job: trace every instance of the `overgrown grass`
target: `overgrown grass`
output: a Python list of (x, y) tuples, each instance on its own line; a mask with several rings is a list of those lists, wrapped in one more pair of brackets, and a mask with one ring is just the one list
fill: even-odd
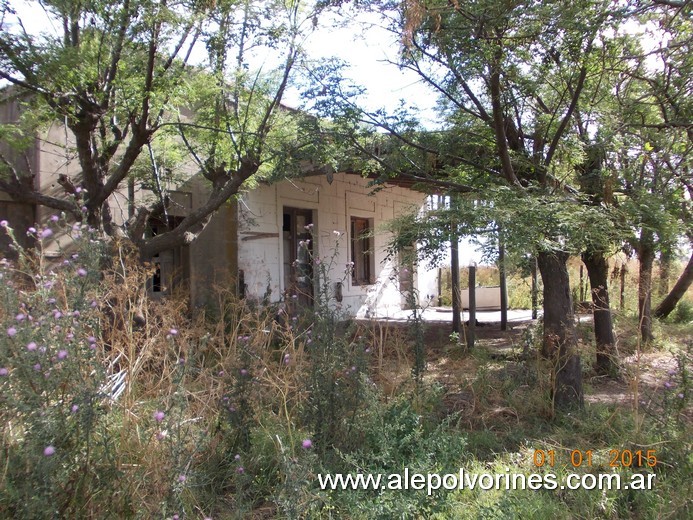
[[(610, 260), (611, 269), (609, 279), (610, 300), (611, 308), (618, 313), (628, 315), (638, 315), (638, 260), (621, 258), (622, 255), (618, 255)], [(513, 268), (507, 272), (507, 290), (509, 307), (513, 309), (532, 309), (531, 278), (527, 269)], [(576, 305), (592, 300), (587, 272), (578, 257), (569, 259), (568, 268), (571, 284), (571, 295)], [(688, 324), (693, 322), (693, 288), (691, 288), (669, 317), (667, 322)], [(497, 286), (500, 282), (498, 269), (493, 266), (478, 266), (476, 275), (478, 286)], [(441, 280), (441, 295), (440, 300), (443, 305), (451, 305), (450, 267), (443, 267), (440, 272)], [(661, 285), (659, 265), (655, 265), (653, 272), (654, 291), (653, 296), (653, 308), (666, 295), (658, 292)], [(678, 275), (684, 268), (684, 263), (679, 262), (672, 267), (666, 286), (670, 288)], [(460, 271), (460, 285), (463, 290), (468, 287), (468, 269), (463, 267)], [(538, 304), (540, 308), (542, 304), (541, 277), (538, 276)], [(621, 273), (623, 268), (624, 270), (622, 286)], [(621, 288), (623, 288), (623, 298), (621, 298)]]
[[(637, 324), (627, 315), (618, 319), (623, 380), (612, 382), (638, 402), (590, 402), (584, 411), (556, 418), (551, 409), (548, 370), (538, 353), (538, 335), (531, 327), (501, 356), (481, 338), (471, 354), (420, 327), (348, 322), (323, 282), (312, 309), (300, 309), (293, 300), (257, 309), (219, 288), (216, 309), (190, 317), (184, 300), (151, 301), (143, 291), (149, 272), (132, 261), (124, 249), (113, 243), (106, 250), (79, 226), (79, 251), (64, 264), (46, 265), (39, 254), (20, 251), (18, 263), (2, 265), (0, 291), (0, 416), (3, 431), (0, 453), (0, 518), (347, 518), (685, 518), (690, 512), (691, 447), (690, 442), (690, 327), (661, 323), (660, 340), (643, 353), (627, 339)], [(316, 475), (330, 473), (414, 474), (445, 473), (555, 473), (559, 481), (570, 473), (606, 473), (611, 450), (656, 450), (658, 462), (655, 468), (621, 468), (625, 476), (640, 471), (658, 474), (654, 491), (518, 490), (360, 490), (322, 491)], [(572, 451), (592, 452), (593, 464), (574, 468), (570, 461)], [(535, 466), (534, 450), (554, 451), (555, 466)], [(324, 278), (331, 263), (322, 258), (316, 269)], [(601, 392), (603, 380), (593, 377), (588, 384)], [(647, 361), (665, 360), (653, 370)]]

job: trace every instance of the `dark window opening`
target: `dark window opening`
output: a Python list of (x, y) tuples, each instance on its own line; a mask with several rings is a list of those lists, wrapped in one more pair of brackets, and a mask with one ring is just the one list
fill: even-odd
[(373, 230), (372, 219), (357, 217), (351, 217), (351, 252), (352, 272), (352, 281), (353, 285), (368, 285), (374, 283), (374, 276), (375, 270), (373, 248)]

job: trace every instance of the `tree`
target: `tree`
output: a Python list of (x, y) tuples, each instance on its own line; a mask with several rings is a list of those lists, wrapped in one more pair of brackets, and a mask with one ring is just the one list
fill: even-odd
[[(475, 193), (475, 197), (486, 201), (487, 215), (511, 237), (505, 247), (521, 246), (535, 253), (544, 284), (544, 353), (555, 363), (555, 402), (558, 407), (581, 405), (583, 391), (566, 260), (571, 252), (580, 251), (579, 236), (596, 210), (580, 203), (580, 193), (574, 186), (576, 167), (582, 155), (573, 122), (579, 105), (591, 102), (585, 95), (587, 81), (601, 70), (595, 69), (592, 55), (601, 48), (604, 39), (624, 14), (603, 2), (515, 2), (510, 4), (478, 0), (451, 3), (410, 1), (402, 3), (391, 30), (403, 35), (404, 45), (401, 66), (414, 71), (440, 95), (445, 128), (464, 149), (432, 148), (401, 122), (379, 118), (378, 124), (417, 152), (432, 154), (450, 167), (417, 175), (420, 181)], [(408, 172), (421, 170), (410, 165)]]
[[(690, 221), (691, 206), (690, 193), (691, 152), (693, 148), (693, 127), (690, 122), (693, 115), (691, 76), (693, 64), (690, 56), (691, 28), (690, 11), (681, 6), (663, 5), (648, 6), (643, 15), (642, 22), (657, 23), (651, 39), (660, 43), (650, 51), (632, 47), (632, 58), (624, 61), (615, 90), (620, 109), (615, 118), (620, 122), (612, 141), (619, 143), (612, 164), (621, 171), (618, 190), (622, 195), (623, 207), (630, 213), (629, 220), (634, 231), (630, 241), (640, 260), (639, 277), (639, 312), (640, 334), (643, 341), (648, 342), (653, 339), (652, 324), (652, 270), (657, 252), (663, 255), (674, 249), (681, 236), (693, 236)], [(682, 278), (663, 302), (665, 306), (655, 314), (663, 315), (666, 308), (672, 309), (683, 294), (689, 276), (685, 270)]]
[[(1, 155), (0, 188), (18, 201), (44, 205), (67, 213), (112, 237), (124, 236), (137, 246), (142, 258), (194, 240), (204, 228), (211, 215), (254, 176), (270, 170), (272, 162), (297, 141), (296, 124), (277, 124), (279, 118), (290, 119), (296, 114), (282, 109), (281, 102), (301, 54), (301, 40), (312, 29), (314, 13), (298, 1), (261, 2), (252, 0), (207, 2), (170, 1), (160, 2), (98, 0), (94, 2), (40, 2), (35, 9), (43, 7), (52, 26), (61, 28), (52, 33), (31, 34), (9, 1), (3, 2), (0, 42), (0, 77), (15, 86), (29, 108), (19, 125), (4, 130), (3, 140), (19, 145), (22, 135), (35, 135), (45, 122), (62, 121), (74, 140), (74, 160), (80, 172), (72, 178), (59, 178), (65, 194), (52, 196), (35, 190), (31, 180), (34, 173), (18, 166), (8, 157)], [(207, 200), (176, 224), (167, 219), (168, 190), (181, 181), (170, 174), (185, 168), (193, 159), (183, 178), (199, 171), (209, 187)], [(139, 200), (129, 197), (129, 213), (124, 220), (114, 217), (109, 203), (116, 193), (131, 190), (135, 182), (150, 184), (152, 195)], [(144, 237), (149, 218), (163, 215), (169, 229), (152, 237)], [(206, 65), (191, 65), (193, 55), (207, 54)]]

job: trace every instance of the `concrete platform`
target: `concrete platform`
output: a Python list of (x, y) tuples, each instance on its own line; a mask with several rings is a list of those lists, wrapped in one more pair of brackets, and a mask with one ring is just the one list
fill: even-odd
[[(451, 308), (441, 307), (429, 307), (423, 311), (423, 321), (430, 322), (452, 323), (453, 313)], [(512, 309), (508, 311), (508, 322), (515, 322), (532, 321), (532, 311), (528, 309)], [(501, 319), (501, 313), (497, 310), (476, 311), (476, 320), (483, 323), (499, 323)], [(378, 320), (398, 322), (405, 322), (412, 318), (412, 311), (397, 311), (390, 315), (373, 317), (372, 319)], [(469, 320), (469, 314), (466, 310), (461, 313), (463, 322)], [(542, 315), (541, 309), (538, 316)]]

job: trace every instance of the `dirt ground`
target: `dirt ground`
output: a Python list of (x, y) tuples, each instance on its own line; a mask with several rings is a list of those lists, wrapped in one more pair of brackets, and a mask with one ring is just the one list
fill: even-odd
[[(478, 374), (478, 370), (484, 360), (487, 372), (490, 365), (494, 372), (488, 376), (490, 387), (495, 384), (494, 377), (500, 383), (504, 378), (520, 377), (523, 361), (537, 354), (532, 350), (531, 321), (509, 323), (508, 330), (501, 332), (499, 323), (480, 323), (475, 332), (475, 355), (470, 355), (465, 346), (467, 337), (462, 333), (458, 344), (450, 340), (451, 323), (429, 322), (424, 324), (424, 339), (426, 347), (426, 380), (438, 383), (445, 388), (444, 400), (448, 411), (470, 415), (476, 412), (513, 416), (519, 413), (499, 402), (495, 410), (477, 410), (478, 401), (472, 388), (472, 383)], [(639, 354), (623, 352), (619, 357), (621, 370), (618, 378), (599, 376), (589, 371), (589, 353), (583, 353), (585, 404), (616, 404), (633, 408), (637, 397), (640, 406), (650, 407), (659, 405), (666, 393), (675, 395), (675, 391), (668, 382), (677, 367), (676, 357), (667, 350), (651, 350)], [(372, 326), (378, 381), (386, 393), (393, 395), (411, 379), (412, 354), (410, 341), (407, 337), (410, 323), (389, 323)]]

